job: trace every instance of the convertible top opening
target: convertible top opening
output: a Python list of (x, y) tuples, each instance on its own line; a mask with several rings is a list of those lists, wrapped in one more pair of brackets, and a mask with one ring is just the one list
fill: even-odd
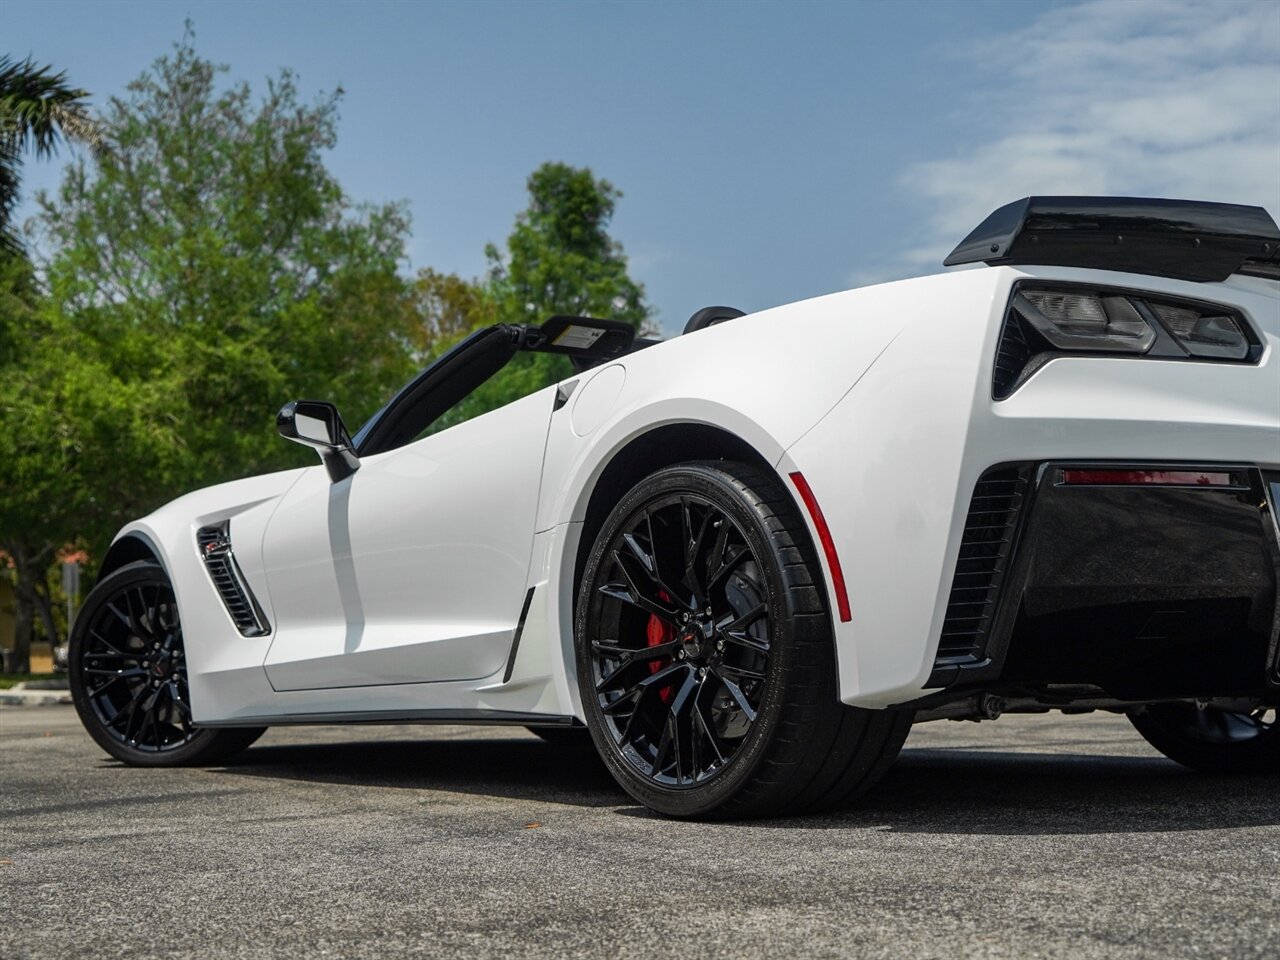
[(506, 366), (519, 352), (542, 352), (567, 355), (577, 373), (659, 342), (637, 337), (635, 328), (626, 322), (605, 319), (557, 315), (540, 325), (497, 324), (479, 329), (453, 346), (422, 372), (365, 423), (352, 440), (360, 457), (393, 449), (413, 440), (435, 421)]

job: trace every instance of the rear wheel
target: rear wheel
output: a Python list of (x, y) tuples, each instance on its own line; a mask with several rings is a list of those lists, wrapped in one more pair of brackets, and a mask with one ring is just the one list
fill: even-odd
[(586, 564), (578, 598), (575, 629), (579, 686), (589, 729), (604, 760), (622, 787), (643, 804), (667, 815), (745, 817), (837, 806), (871, 787), (895, 757), (910, 726), (911, 713), (861, 710), (838, 701), (833, 640), (819, 565), (802, 518), (776, 476), (746, 463), (704, 462), (667, 467), (640, 482), (619, 503), (603, 526)]
[(1170, 759), (1198, 771), (1217, 774), (1268, 773), (1280, 772), (1280, 721), (1276, 707), (1261, 707), (1248, 711), (1237, 712), (1185, 703), (1155, 704), (1130, 714), (1130, 720), (1141, 735), (1154, 747)]
[(162, 567), (151, 561), (138, 561), (107, 575), (91, 592), (77, 618), (69, 643), (69, 681), (76, 709), (89, 734), (108, 753), (127, 764), (141, 766), (167, 766), (218, 762), (251, 745), (266, 728), (201, 729), (192, 722), (182, 631), (174, 591)]

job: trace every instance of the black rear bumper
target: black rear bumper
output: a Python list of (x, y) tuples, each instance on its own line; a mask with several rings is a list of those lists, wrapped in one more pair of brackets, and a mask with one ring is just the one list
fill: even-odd
[[(947, 695), (976, 690), (1032, 690), (1052, 685), (1096, 686), (1118, 700), (1276, 695), (1280, 688), (1280, 530), (1276, 522), (1280, 476), (1251, 465), (1047, 462), (1003, 464), (986, 471), (974, 490), (930, 688), (946, 688)], [(1176, 474), (1184, 483), (1069, 483), (1064, 480), (1102, 469), (1123, 476), (1126, 472)], [(1184, 475), (1212, 473), (1214, 485), (1203, 485)]]

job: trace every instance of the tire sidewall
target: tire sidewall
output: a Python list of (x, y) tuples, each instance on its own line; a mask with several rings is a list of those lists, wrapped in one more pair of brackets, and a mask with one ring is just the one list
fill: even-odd
[[(777, 728), (784, 703), (785, 683), (796, 623), (789, 608), (789, 599), (763, 519), (742, 491), (743, 484), (713, 464), (684, 464), (659, 470), (639, 482), (617, 504), (602, 526), (587, 560), (577, 594), (574, 625), (575, 653), (579, 691), (591, 736), (606, 766), (629, 794), (644, 805), (668, 815), (689, 817), (709, 815), (735, 795), (752, 777), (766, 753)], [(665, 788), (649, 780), (628, 761), (613, 740), (597, 700), (589, 635), (597, 580), (613, 541), (631, 521), (638, 510), (651, 501), (678, 494), (691, 494), (709, 498), (739, 526), (760, 567), (769, 619), (770, 643), (767, 680), (757, 716), (745, 741), (726, 769), (704, 785), (679, 789)]]
[(1189, 705), (1165, 704), (1155, 706), (1143, 712), (1130, 714), (1130, 722), (1151, 745), (1170, 759), (1192, 769), (1207, 773), (1227, 775), (1280, 772), (1280, 725), (1276, 725), (1252, 738), (1235, 742), (1217, 742), (1193, 735), (1180, 720), (1180, 711), (1197, 709)]

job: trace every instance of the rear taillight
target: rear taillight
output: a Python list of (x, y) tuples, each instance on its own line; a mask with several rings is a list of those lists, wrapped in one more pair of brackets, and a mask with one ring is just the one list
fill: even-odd
[(1119, 296), (1103, 296), (1090, 293), (1026, 288), (1015, 294), (1014, 307), (1052, 346), (1064, 351), (1078, 350), (1129, 353), (1146, 353), (1158, 337), (1156, 330), (1127, 297)]
[(1255, 363), (1262, 354), (1261, 342), (1240, 313), (1222, 305), (1150, 295), (1133, 291), (1069, 284), (1044, 284), (1038, 281), (1023, 281), (1014, 286), (1001, 334), (993, 372), (992, 391), (994, 400), (1003, 400), (1053, 357), (1110, 355), (1175, 360), (1198, 360)]

